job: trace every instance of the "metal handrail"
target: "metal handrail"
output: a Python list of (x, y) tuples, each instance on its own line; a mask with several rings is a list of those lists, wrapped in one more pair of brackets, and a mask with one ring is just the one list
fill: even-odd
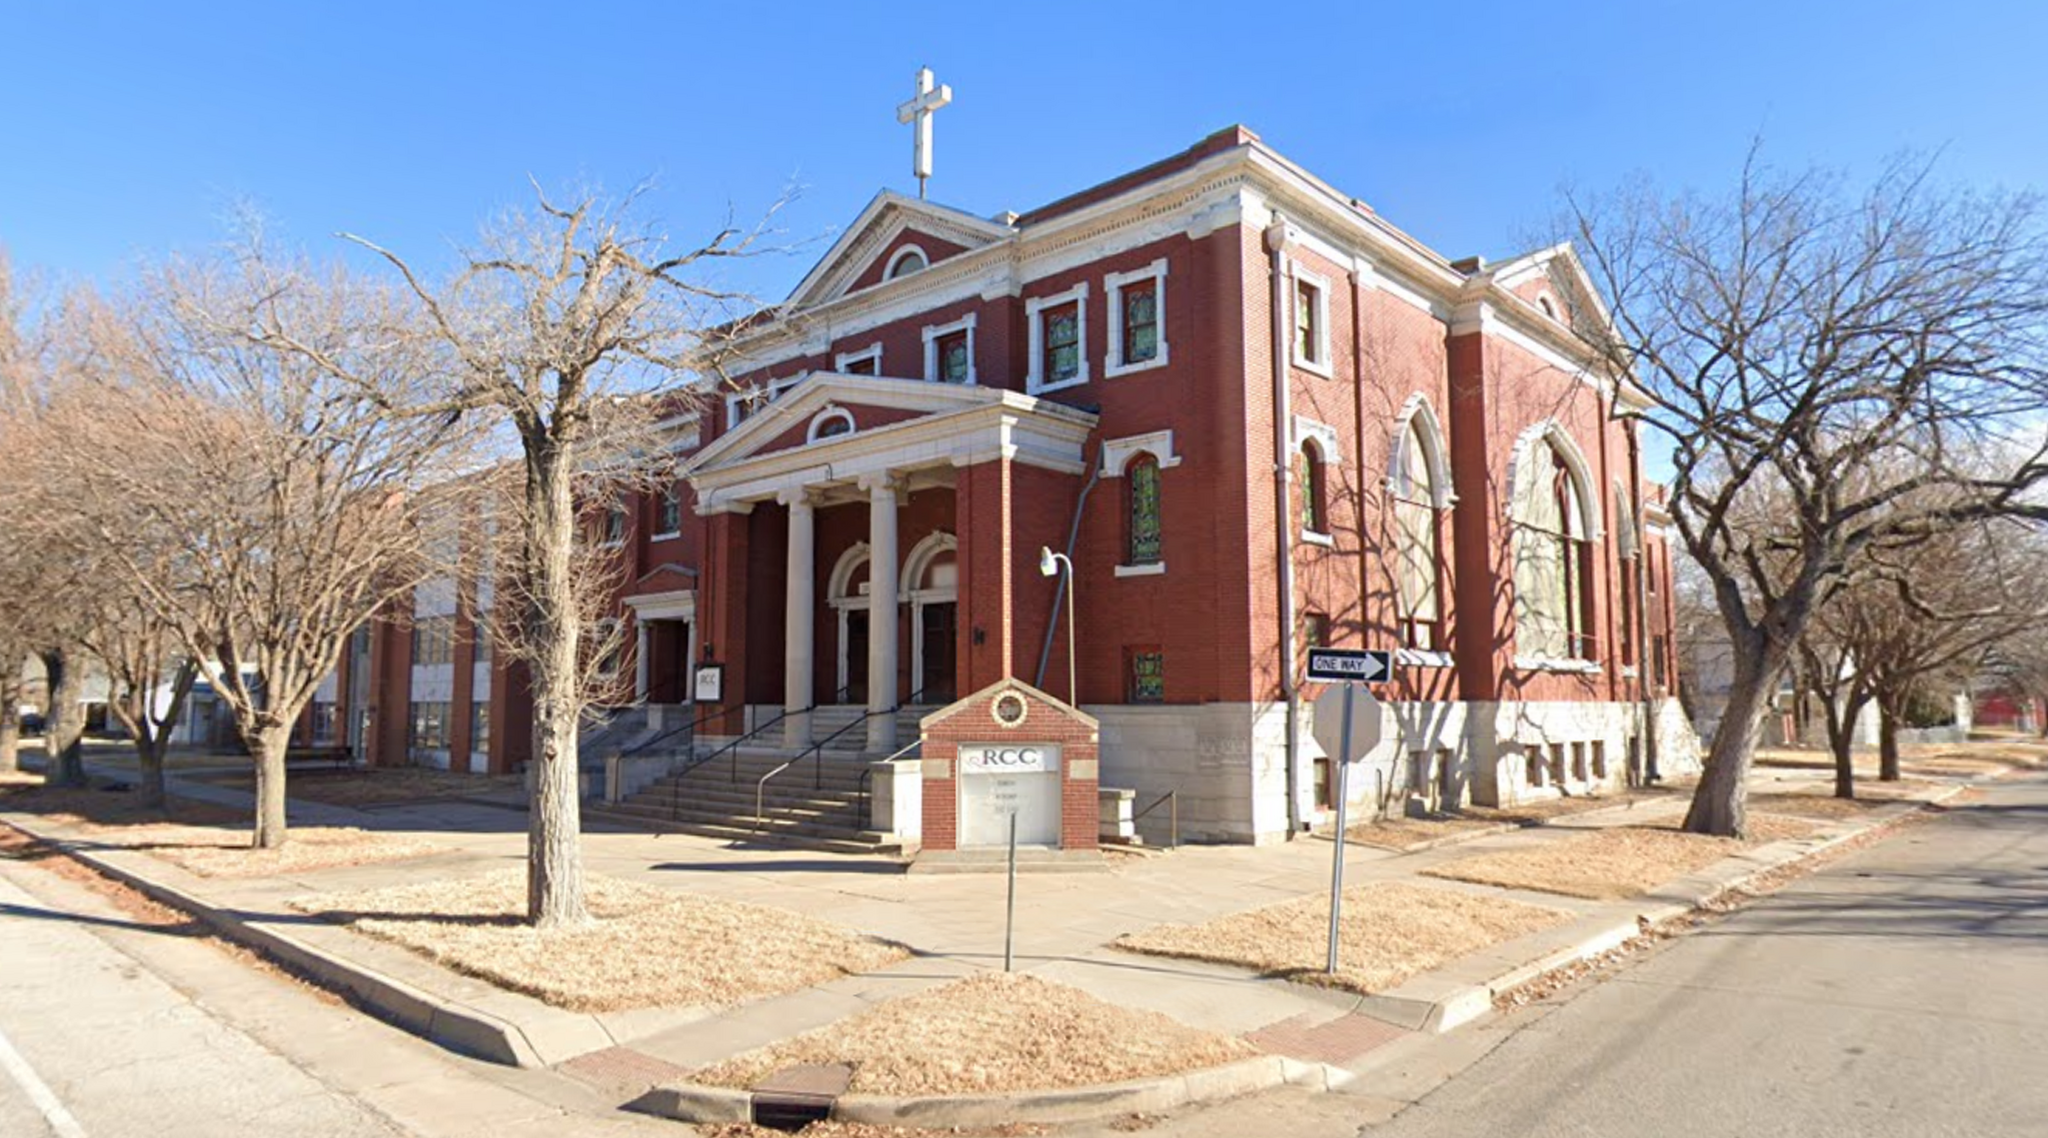
[(1170, 790), (1142, 809), (1135, 811), (1131, 817), (1134, 824), (1162, 804), (1169, 804), (1169, 849), (1178, 849), (1178, 827), (1177, 790)]
[(617, 752), (620, 758), (641, 753), (677, 734), (688, 732), (693, 740), (699, 727), (713, 720), (724, 716), (745, 705), (722, 705), (687, 724), (670, 729), (630, 747)]
[[(822, 757), (826, 745), (855, 728), (864, 725), (868, 720), (884, 715), (894, 715), (905, 706), (914, 704), (917, 698), (924, 694), (924, 689), (920, 689), (886, 709), (868, 711), (822, 739), (815, 742), (792, 758), (769, 771), (757, 780), (756, 795), (756, 815), (755, 832), (761, 830), (765, 824), (764, 796), (766, 782), (805, 759), (815, 755), (815, 787), (822, 787)], [(841, 688), (842, 694), (849, 688)]]
[(869, 809), (872, 778), (876, 767), (883, 763), (892, 762), (921, 747), (923, 740), (920, 738), (905, 745), (895, 752), (883, 759), (864, 767), (860, 776), (858, 789), (860, 805), (859, 816), (866, 819), (869, 815)]

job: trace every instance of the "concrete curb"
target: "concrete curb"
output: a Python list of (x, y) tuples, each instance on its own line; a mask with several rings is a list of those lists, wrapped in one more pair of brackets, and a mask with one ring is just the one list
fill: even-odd
[(1686, 878), (1681, 878), (1643, 896), (1643, 907), (1589, 928), (1565, 946), (1476, 983), (1458, 983), (1423, 975), (1382, 993), (1364, 996), (1343, 994), (1357, 1011), (1414, 1031), (1441, 1034), (1492, 1013), (1494, 998), (1558, 969), (1603, 955), (1639, 935), (1645, 927), (1691, 913), (1781, 868), (1816, 855), (1963, 793), (1969, 784), (1955, 784), (1921, 798), (1902, 799), (1820, 837), (1780, 841), (1726, 858)]
[[(989, 1095), (909, 1097), (843, 1094), (831, 1104), (830, 1118), (840, 1121), (911, 1128), (991, 1126), (1014, 1122), (1065, 1124), (1135, 1113), (1156, 1113), (1187, 1105), (1211, 1103), (1285, 1085), (1298, 1085), (1321, 1091), (1343, 1086), (1351, 1078), (1347, 1072), (1279, 1056), (1259, 1056), (1212, 1068), (1101, 1085)], [(630, 1109), (679, 1121), (702, 1124), (752, 1122), (752, 1092), (686, 1083), (671, 1083), (657, 1088), (628, 1105)]]
[[(0, 820), (167, 906), (188, 913), (225, 938), (259, 951), (322, 986), (339, 993), (407, 1031), (465, 1055), (508, 1066), (545, 1068), (582, 1055), (622, 1043), (597, 1016), (565, 1011), (520, 994), (493, 990), (488, 999), (501, 1010), (486, 1010), (470, 1002), (406, 981), (374, 966), (333, 951), (300, 934), (209, 901), (158, 878), (183, 874), (177, 867), (152, 864), (147, 868), (123, 863), (148, 859), (140, 851), (88, 848), (88, 843), (47, 831), (20, 814), (0, 813)], [(317, 932), (356, 936), (339, 927), (312, 926)], [(684, 1021), (696, 1013), (679, 1011), (668, 1018)]]

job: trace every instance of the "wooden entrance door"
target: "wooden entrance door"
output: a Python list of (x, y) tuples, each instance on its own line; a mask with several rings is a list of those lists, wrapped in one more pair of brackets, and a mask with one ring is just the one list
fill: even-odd
[(920, 704), (951, 704), (956, 698), (957, 602), (927, 603), (921, 607), (921, 656), (922, 670), (918, 686), (922, 694), (917, 698)]
[(845, 613), (846, 627), (846, 642), (845, 647), (847, 684), (843, 702), (863, 706), (867, 702), (869, 658), (869, 612), (861, 609), (850, 609)]

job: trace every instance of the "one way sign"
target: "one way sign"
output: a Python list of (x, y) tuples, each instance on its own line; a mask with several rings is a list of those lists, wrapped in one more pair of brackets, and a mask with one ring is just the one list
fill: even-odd
[(1338, 683), (1383, 683), (1391, 677), (1391, 656), (1387, 651), (1320, 648), (1310, 648), (1308, 652), (1307, 677), (1312, 681)]

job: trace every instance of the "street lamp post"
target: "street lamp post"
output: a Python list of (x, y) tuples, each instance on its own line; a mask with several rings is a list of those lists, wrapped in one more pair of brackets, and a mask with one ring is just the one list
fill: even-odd
[(1065, 596), (1065, 606), (1067, 610), (1068, 643), (1069, 699), (1070, 704), (1078, 709), (1077, 688), (1077, 675), (1075, 667), (1074, 612), (1073, 583), (1074, 568), (1070, 559), (1065, 554), (1053, 552), (1049, 547), (1042, 547), (1038, 564), (1041, 575), (1048, 578), (1062, 572), (1061, 565), (1064, 564)]

